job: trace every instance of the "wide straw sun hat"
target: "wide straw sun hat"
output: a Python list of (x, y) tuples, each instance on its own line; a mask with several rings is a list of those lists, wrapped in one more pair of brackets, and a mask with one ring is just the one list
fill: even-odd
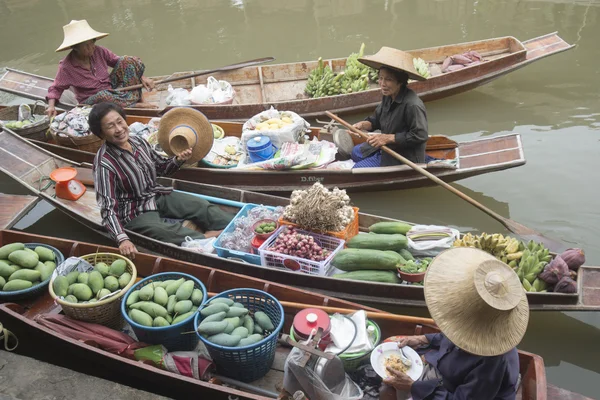
[(358, 61), (377, 70), (384, 66), (395, 70), (407, 73), (410, 79), (422, 81), (426, 79), (417, 72), (413, 63), (413, 57), (411, 54), (389, 47), (382, 47), (376, 54), (359, 58)]
[(444, 250), (429, 265), (424, 282), (425, 299), (431, 316), (447, 338), (460, 348), (470, 353), (482, 356), (493, 356), (506, 353), (520, 343), (526, 331), (529, 317), (529, 308), (525, 292), (517, 275), (509, 266), (487, 253), (479, 249), (463, 247)]
[(102, 38), (108, 36), (109, 34), (96, 31), (92, 29), (86, 20), (73, 20), (68, 24), (63, 26), (64, 36), (63, 43), (56, 50), (56, 52), (67, 50), (77, 44), (85, 42), (89, 40)]
[(199, 111), (191, 108), (181, 107), (177, 107), (170, 110), (161, 118), (157, 135), (158, 142), (162, 149), (169, 155), (176, 155), (189, 148), (192, 148), (192, 157), (184, 164), (189, 165), (196, 163), (206, 156), (212, 147), (214, 139), (214, 134), (212, 126), (208, 119)]

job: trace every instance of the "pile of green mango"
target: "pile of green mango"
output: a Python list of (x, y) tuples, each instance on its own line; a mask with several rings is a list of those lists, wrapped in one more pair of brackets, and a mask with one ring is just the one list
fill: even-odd
[(187, 319), (193, 315), (201, 304), (204, 297), (202, 290), (195, 288), (195, 282), (182, 277), (177, 280), (172, 280), (158, 281), (150, 283), (141, 288), (130, 293), (126, 300), (126, 305), (129, 317), (135, 322), (141, 325), (149, 327), (162, 327), (174, 325)]
[(275, 326), (267, 314), (262, 311), (252, 312), (253, 316), (250, 315), (250, 311), (244, 307), (241, 303), (236, 303), (232, 299), (224, 297), (216, 297), (200, 310), (200, 313), (203, 318), (196, 330), (209, 341), (221, 346), (234, 347), (242, 347), (257, 343), (274, 330)]
[(0, 291), (8, 292), (22, 290), (31, 288), (49, 279), (56, 267), (56, 254), (51, 250), (45, 247), (38, 246), (33, 250), (26, 248), (24, 243), (12, 243), (0, 247)]
[(94, 303), (106, 296), (120, 289), (125, 288), (130, 282), (133, 276), (125, 270), (127, 265), (124, 259), (118, 259), (112, 262), (110, 266), (103, 262), (96, 263), (93, 270), (89, 272), (84, 272), (72, 271), (65, 275), (57, 276), (53, 282), (52, 287), (56, 295), (71, 303)]

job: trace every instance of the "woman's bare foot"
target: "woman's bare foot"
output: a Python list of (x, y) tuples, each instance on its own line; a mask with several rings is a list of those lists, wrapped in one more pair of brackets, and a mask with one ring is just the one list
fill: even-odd
[(156, 105), (151, 103), (139, 102), (134, 105), (134, 108), (139, 108), (152, 109), (156, 109), (159, 107)]
[(206, 238), (217, 237), (221, 234), (223, 230), (220, 230), (216, 231), (208, 231), (204, 232), (205, 239)]

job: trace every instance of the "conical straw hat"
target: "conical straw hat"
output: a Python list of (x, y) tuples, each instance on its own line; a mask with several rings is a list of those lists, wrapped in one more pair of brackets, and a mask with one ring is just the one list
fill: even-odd
[(529, 307), (525, 292), (517, 275), (510, 267), (484, 251), (475, 248), (459, 247), (445, 250), (436, 257), (428, 267), (424, 282), (425, 299), (431, 316), (444, 334), (458, 347), (470, 353), (483, 356), (492, 356), (506, 353), (520, 343), (526, 331), (529, 317)]
[(184, 150), (192, 147), (192, 157), (184, 164), (189, 165), (196, 163), (207, 155), (212, 147), (214, 139), (214, 135), (212, 126), (208, 119), (199, 111), (191, 108), (181, 107), (177, 107), (170, 110), (161, 118), (157, 135), (157, 139), (162, 149), (168, 154), (172, 156), (178, 154)]
[(417, 72), (413, 63), (413, 57), (411, 54), (389, 47), (382, 47), (375, 55), (360, 57), (358, 61), (377, 70), (384, 66), (396, 70), (407, 73), (410, 79), (419, 80), (427, 80)]
[(63, 51), (69, 49), (75, 45), (81, 43), (94, 39), (99, 39), (110, 35), (107, 33), (103, 33), (93, 30), (86, 20), (73, 20), (67, 25), (63, 26), (64, 36), (63, 42), (56, 51), (57, 52)]

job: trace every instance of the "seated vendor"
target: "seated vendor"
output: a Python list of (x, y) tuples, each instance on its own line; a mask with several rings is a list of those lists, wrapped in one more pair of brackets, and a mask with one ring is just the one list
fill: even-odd
[[(196, 239), (217, 236), (233, 218), (233, 214), (229, 213), (201, 198), (178, 192), (157, 183), (157, 177), (166, 176), (175, 172), (186, 162), (190, 163), (197, 162), (210, 150), (210, 143), (195, 139), (191, 148), (183, 149), (174, 156), (169, 158), (159, 155), (143, 138), (130, 136), (125, 113), (121, 107), (112, 103), (99, 103), (92, 108), (89, 117), (89, 125), (93, 134), (105, 140), (94, 160), (94, 177), (97, 202), (100, 208), (103, 225), (117, 242), (123, 255), (133, 258), (137, 250), (126, 233), (127, 229), (160, 241), (181, 245), (187, 236)], [(163, 117), (158, 133), (159, 141), (176, 130), (190, 130), (197, 139), (197, 134), (210, 129), (208, 134), (212, 135), (212, 128), (202, 114), (193, 109), (175, 109), (170, 111), (171, 115)], [(190, 220), (206, 232), (203, 234), (185, 227), (179, 222), (173, 223), (165, 222), (164, 218), (183, 220)], [(203, 117), (196, 118), (195, 112)]]
[(515, 398), (518, 389), (519, 373), (519, 360), (516, 347), (526, 331), (529, 315), (529, 308), (525, 292), (515, 272), (505, 264), (480, 250), (469, 248), (453, 248), (443, 252), (433, 260), (428, 269), (424, 284), (426, 302), (429, 312), (442, 333), (405, 337), (398, 340), (398, 347), (410, 346), (424, 355), (424, 369), (420, 378), (415, 382), (406, 374), (397, 369), (387, 367), (388, 375), (380, 394), (380, 399), (448, 399), (511, 400)]
[(407, 87), (408, 79), (425, 80), (414, 68), (411, 55), (384, 46), (376, 55), (359, 58), (360, 62), (379, 70), (379, 84), (383, 96), (382, 101), (370, 117), (353, 125), (358, 129), (370, 132), (380, 130), (381, 134), (372, 134), (366, 143), (355, 146), (352, 152), (352, 159), (355, 163), (354, 168), (389, 166), (402, 164), (398, 160), (381, 150), (381, 146), (385, 145), (414, 163), (424, 163), (426, 145), (428, 138), (427, 116), (425, 107), (422, 101), (414, 91)]

